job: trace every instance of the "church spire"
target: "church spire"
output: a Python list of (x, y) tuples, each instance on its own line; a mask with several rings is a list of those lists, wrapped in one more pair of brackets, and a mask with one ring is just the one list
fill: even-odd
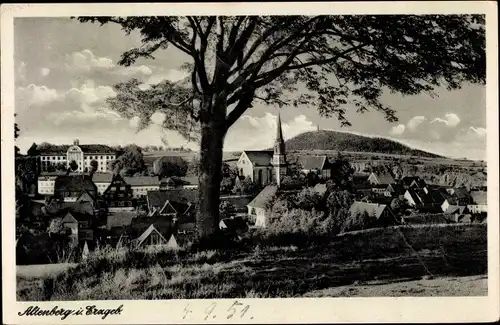
[(283, 138), (281, 121), (280, 114), (278, 111), (277, 124), (277, 133), (275, 141), (273, 158), (272, 160), (272, 164), (274, 168), (274, 177), (278, 188), (281, 184), (282, 179), (286, 176), (287, 172), (287, 166), (285, 148), (285, 144)]
[(283, 138), (281, 121), (280, 114), (278, 111), (277, 124), (277, 133), (275, 141), (274, 150), (274, 154), (277, 155), (284, 155), (285, 153), (285, 146)]

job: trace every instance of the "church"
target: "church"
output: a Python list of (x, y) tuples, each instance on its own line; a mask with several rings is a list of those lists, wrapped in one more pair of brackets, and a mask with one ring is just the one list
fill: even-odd
[(285, 144), (283, 138), (280, 115), (278, 113), (277, 124), (277, 133), (273, 150), (249, 151), (250, 150), (243, 151), (237, 163), (238, 172), (240, 176), (246, 177), (250, 179), (256, 184), (264, 186), (274, 182), (279, 185), (287, 173), (287, 163), (285, 149)]

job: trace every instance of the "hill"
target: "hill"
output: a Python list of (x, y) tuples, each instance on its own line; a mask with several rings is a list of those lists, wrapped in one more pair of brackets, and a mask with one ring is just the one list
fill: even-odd
[(411, 148), (398, 142), (383, 138), (375, 138), (358, 135), (350, 133), (325, 130), (321, 130), (302, 133), (290, 139), (285, 142), (286, 149), (290, 151), (299, 150), (329, 150), (355, 152), (370, 152), (388, 154), (405, 155), (425, 157), (436, 158), (444, 158), (435, 154)]

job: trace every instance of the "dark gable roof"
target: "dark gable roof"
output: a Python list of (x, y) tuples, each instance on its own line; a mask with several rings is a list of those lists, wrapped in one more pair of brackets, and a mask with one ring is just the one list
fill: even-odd
[(356, 216), (357, 213), (364, 213), (366, 212), (370, 217), (372, 216), (376, 218), (378, 220), (386, 208), (389, 209), (387, 205), (383, 204), (371, 203), (355, 201), (351, 206), (349, 211), (352, 217)]
[(326, 166), (328, 162), (327, 157), (325, 156), (300, 156), (298, 159), (298, 163), (301, 167), (302, 169), (307, 170), (323, 170)]
[(54, 200), (46, 208), (47, 214), (54, 215), (65, 214), (68, 212), (74, 212), (86, 214), (94, 214), (94, 208), (90, 202), (58, 202)]
[(65, 191), (78, 192), (82, 192), (86, 190), (93, 192), (97, 192), (97, 187), (93, 182), (90, 176), (86, 175), (71, 175), (69, 176), (58, 176), (55, 181), (54, 191), (57, 192)]
[[(108, 146), (100, 144), (89, 144), (85, 145), (78, 145), (85, 154), (93, 154), (91, 153), (100, 154), (116, 154), (115, 150)], [(65, 155), (67, 151), (72, 145), (53, 145), (49, 147), (40, 151), (40, 155)]]
[(231, 218), (225, 218), (221, 220), (219, 224), (222, 229), (224, 226), (229, 230), (244, 230), (248, 228), (248, 225), (246, 221), (241, 217), (233, 217)]
[(94, 216), (90, 214), (73, 211), (68, 211), (63, 214), (62, 213), (63, 219), (69, 214), (74, 217), (77, 221), (88, 221), (92, 219), (93, 217)]
[(377, 173), (373, 172), (372, 174), (376, 177), (379, 183), (382, 184), (386, 185), (389, 184), (394, 183), (394, 178), (388, 173)]
[(278, 187), (275, 185), (268, 185), (247, 205), (253, 208), (263, 208), (265, 209), (272, 198), (276, 195), (278, 191)]
[(139, 176), (135, 177), (123, 177), (124, 181), (128, 184), (132, 186), (158, 186), (160, 185), (160, 181), (158, 177), (150, 176)]
[(457, 198), (469, 198), (470, 196), (466, 188), (460, 187), (454, 189), (454, 196)]
[(92, 175), (92, 179), (94, 183), (107, 183), (112, 181), (113, 179), (114, 178), (112, 173), (107, 173), (97, 172)]
[(157, 191), (147, 191), (147, 198), (149, 207), (159, 206), (163, 207), (167, 200), (171, 202), (180, 203), (197, 203), (198, 199), (198, 190), (192, 189), (171, 189), (173, 190)]
[(389, 184), (387, 188), (388, 188), (389, 191), (389, 188), (397, 194), (404, 194), (405, 190), (403, 185), (395, 183), (391, 183), (393, 184)]
[(247, 156), (253, 165), (258, 166), (269, 166), (271, 165), (271, 161), (274, 153), (272, 150), (263, 150), (261, 151), (244, 151), (244, 152)]
[(113, 228), (120, 227), (126, 227), (130, 226), (133, 220), (137, 215), (135, 212), (118, 212), (110, 214), (107, 217), (107, 229), (109, 230)]

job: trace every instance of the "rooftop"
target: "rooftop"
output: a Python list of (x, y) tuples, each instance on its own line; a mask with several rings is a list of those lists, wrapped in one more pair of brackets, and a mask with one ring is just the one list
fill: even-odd
[(269, 166), (271, 165), (271, 161), (274, 153), (273, 150), (264, 150), (260, 151), (244, 151), (244, 152), (252, 163), (256, 166)]

